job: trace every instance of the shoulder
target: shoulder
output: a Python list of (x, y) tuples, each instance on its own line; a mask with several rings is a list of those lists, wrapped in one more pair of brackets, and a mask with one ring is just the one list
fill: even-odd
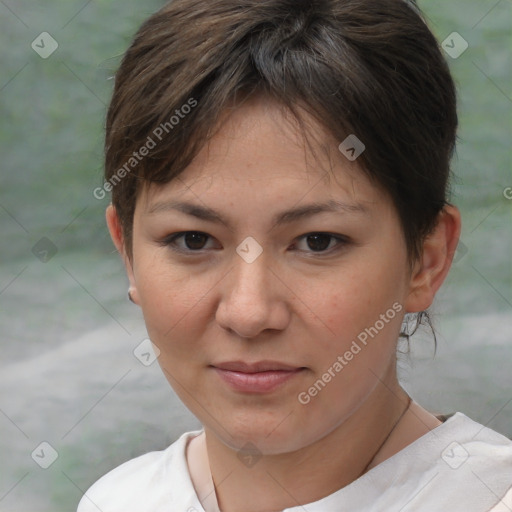
[[(458, 412), (449, 416), (447, 420), (381, 463), (347, 486), (324, 498), (305, 507), (309, 512), (337, 512), (341, 510), (358, 510), (367, 512), (394, 510), (421, 512), (446, 511), (450, 510), (469, 512), (510, 512), (512, 508), (512, 440), (474, 421), (462, 413)], [(282, 512), (303, 512), (304, 506), (298, 506)]]
[[(461, 467), (467, 462), (485, 467), (497, 469), (503, 464), (503, 468), (510, 468), (512, 463), (512, 440), (488, 427), (469, 418), (461, 412), (450, 415), (443, 425), (432, 432), (437, 434), (435, 441), (440, 448), (444, 447), (441, 453), (441, 459), (451, 470), (455, 466)], [(512, 480), (512, 471), (508, 474)]]
[(446, 421), (372, 469), (351, 484), (325, 499), (317, 503), (318, 508), (311, 507), (311, 512), (322, 512), (340, 510), (340, 505), (354, 504), (358, 510), (397, 510), (421, 512), (452, 510), (468, 512), (506, 512), (512, 508), (492, 508), (508, 503), (512, 486), (512, 441), (501, 434), (478, 423), (458, 411), (449, 417)]
[(480, 512), (487, 511), (498, 504), (505, 497), (512, 487), (512, 440), (497, 432), (471, 419), (462, 413), (458, 412), (449, 417), (445, 422), (412, 445), (410, 451), (404, 450), (404, 457), (397, 458), (397, 462), (406, 462), (402, 467), (405, 472), (416, 475), (417, 485), (413, 485), (421, 494), (422, 510), (434, 509), (476, 511)]
[(78, 506), (77, 512), (96, 512), (100, 510), (104, 512), (125, 512), (129, 510), (140, 512), (147, 511), (155, 512), (169, 509), (169, 505), (178, 500), (183, 493), (193, 493), (193, 487), (189, 477), (185, 452), (188, 441), (197, 435), (202, 431), (194, 431), (185, 433), (165, 450), (147, 453), (126, 462), (115, 468), (101, 478), (89, 488), (82, 498)]

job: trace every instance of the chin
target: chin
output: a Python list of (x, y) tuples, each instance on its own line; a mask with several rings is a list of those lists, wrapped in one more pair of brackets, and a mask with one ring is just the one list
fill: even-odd
[(274, 455), (296, 451), (314, 442), (323, 436), (318, 432), (305, 428), (304, 422), (298, 422), (293, 413), (283, 411), (278, 418), (273, 415), (267, 418), (261, 418), (261, 412), (253, 415), (246, 414), (242, 417), (229, 418), (228, 425), (225, 430), (217, 424), (207, 424), (208, 428), (227, 446), (233, 450), (238, 452), (244, 447), (252, 448), (262, 455)]

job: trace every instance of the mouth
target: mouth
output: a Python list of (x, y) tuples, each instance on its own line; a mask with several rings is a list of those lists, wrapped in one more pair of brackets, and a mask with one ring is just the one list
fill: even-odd
[(211, 365), (223, 382), (227, 383), (230, 387), (237, 391), (247, 393), (267, 393), (275, 390), (283, 385), (288, 381), (296, 377), (305, 371), (306, 367), (298, 367), (275, 361), (261, 361), (253, 363), (248, 363), (240, 361), (234, 361)]

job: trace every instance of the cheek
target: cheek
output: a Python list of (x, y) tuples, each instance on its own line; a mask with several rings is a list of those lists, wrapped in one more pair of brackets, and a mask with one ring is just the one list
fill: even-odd
[(357, 263), (331, 274), (329, 278), (300, 283), (300, 295), (304, 310), (310, 320), (305, 325), (307, 332), (306, 340), (315, 339), (315, 344), (305, 342), (302, 349), (307, 355), (307, 359), (313, 362), (316, 374), (322, 374), (334, 365), (340, 355), (343, 359), (343, 372), (336, 372), (336, 382), (319, 402), (331, 399), (330, 393), (339, 387), (356, 391), (354, 384), (362, 379), (362, 370), (372, 383), (376, 376), (370, 374), (369, 369), (379, 376), (394, 357), (402, 320), (402, 279), (399, 273), (399, 266), (392, 265), (393, 259), (361, 258)]
[(397, 271), (390, 267), (373, 265), (360, 261), (358, 265), (346, 270), (334, 273), (327, 279), (313, 283), (302, 283), (299, 295), (303, 301), (322, 322), (331, 336), (352, 337), (371, 325), (396, 302), (400, 302), (402, 298), (402, 283)]
[(139, 261), (136, 276), (137, 288), (148, 333), (153, 341), (162, 343), (171, 340), (179, 345), (180, 340), (184, 341), (193, 334), (194, 326), (200, 325), (200, 318), (206, 292), (216, 284), (205, 276), (192, 276), (189, 270), (179, 266), (172, 266), (166, 258), (158, 255), (143, 254)]
[(394, 362), (403, 309), (393, 281), (399, 278), (376, 268), (368, 272), (358, 272), (325, 282), (321, 289), (311, 290), (304, 303), (314, 305), (314, 311), (322, 321), (306, 324), (307, 334), (299, 351), (310, 364), (313, 373), (301, 392), (310, 400), (307, 406), (310, 415), (324, 418), (321, 428), (327, 425), (334, 426), (356, 409), (380, 381), (384, 381)]

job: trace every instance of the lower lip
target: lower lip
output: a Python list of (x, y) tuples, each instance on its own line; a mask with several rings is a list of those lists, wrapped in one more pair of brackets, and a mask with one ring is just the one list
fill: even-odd
[(267, 393), (274, 390), (302, 372), (303, 368), (289, 371), (281, 370), (268, 371), (253, 373), (247, 373), (225, 370), (214, 367), (218, 375), (226, 382), (238, 391), (249, 393)]

